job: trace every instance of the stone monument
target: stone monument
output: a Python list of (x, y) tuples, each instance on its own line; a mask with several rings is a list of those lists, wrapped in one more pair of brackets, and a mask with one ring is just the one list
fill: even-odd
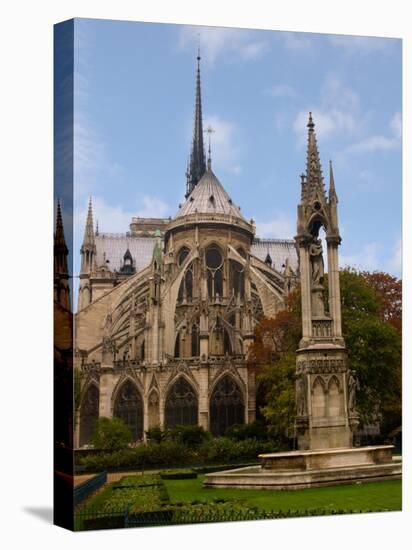
[[(298, 451), (258, 455), (262, 465), (214, 473), (206, 475), (204, 485), (208, 487), (232, 487), (272, 489), (296, 489), (308, 487), (401, 478), (401, 461), (392, 457), (392, 445), (353, 447), (353, 432), (360, 423), (355, 404), (358, 384), (355, 372), (349, 369), (345, 344), (342, 331), (338, 255), (338, 248), (341, 242), (339, 231), (337, 208), (338, 203), (331, 162), (329, 191), (327, 198), (321, 167), (312, 117), (309, 112), (307, 164), (306, 174), (301, 175), (301, 199), (298, 208), (297, 234), (295, 238), (299, 253), (302, 317), (302, 337), (297, 350), (296, 369), (296, 426)], [(320, 232), (324, 230), (327, 249), (328, 279), (326, 289), (323, 247)]]
[[(329, 195), (327, 199), (312, 118), (310, 114), (308, 125), (308, 146), (306, 175), (301, 175), (301, 199), (298, 210), (297, 234), (295, 239), (299, 252), (302, 313), (302, 338), (297, 351), (296, 384), (297, 413), (296, 424), (299, 450), (352, 447), (352, 434), (358, 423), (358, 416), (354, 407), (355, 373), (350, 373), (347, 362), (347, 353), (342, 333), (338, 256), (338, 248), (341, 242), (339, 231), (337, 208), (338, 199), (336, 193), (331, 162)], [(324, 255), (320, 233), (323, 228), (325, 234), (328, 265), (328, 301), (325, 296)]]

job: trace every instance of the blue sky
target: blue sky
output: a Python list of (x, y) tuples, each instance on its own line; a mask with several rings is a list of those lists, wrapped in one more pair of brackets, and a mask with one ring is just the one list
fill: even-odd
[(293, 238), (296, 227), (296, 208), (299, 198), (300, 173), (305, 169), (308, 110), (313, 112), (322, 164), (327, 184), (329, 158), (333, 161), (342, 236), (341, 263), (369, 270), (380, 269), (400, 276), (401, 262), (401, 40), (359, 37), (80, 19), (75, 19), (74, 138), (75, 250), (79, 249), (83, 234), (88, 197), (93, 196), (95, 217), (102, 232), (126, 232), (132, 216), (173, 216), (184, 199), (186, 163), (190, 149), (193, 114), (197, 47), (200, 42), (204, 126), (211, 123), (215, 131), (212, 140), (212, 158), (214, 172), (247, 218), (255, 218), (260, 237)]

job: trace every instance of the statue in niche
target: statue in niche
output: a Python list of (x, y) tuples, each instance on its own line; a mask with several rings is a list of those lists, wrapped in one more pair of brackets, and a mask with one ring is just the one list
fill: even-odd
[(356, 392), (359, 388), (359, 384), (356, 375), (356, 371), (350, 371), (349, 377), (348, 380), (348, 410), (351, 414), (351, 412), (355, 412), (356, 398)]
[(311, 269), (311, 280), (313, 286), (321, 286), (323, 282), (324, 276), (324, 266), (322, 246), (321, 240), (315, 238), (313, 242), (309, 245), (309, 253)]
[(302, 374), (297, 377), (296, 382), (296, 397), (297, 415), (302, 416), (306, 415), (307, 410), (306, 403), (306, 389), (305, 378), (303, 374)]
[(112, 321), (112, 317), (111, 313), (109, 313), (106, 315), (104, 328), (103, 327), (104, 335), (106, 336), (110, 335), (111, 331)]

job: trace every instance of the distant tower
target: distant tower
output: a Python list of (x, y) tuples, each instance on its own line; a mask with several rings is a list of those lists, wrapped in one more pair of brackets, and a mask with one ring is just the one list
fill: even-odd
[(194, 121), (192, 147), (186, 176), (187, 184), (185, 197), (187, 198), (193, 190), (205, 172), (206, 170), (203, 136), (202, 108), (201, 95), (200, 68), (200, 53), (198, 50), (197, 62), (196, 91)]
[[(352, 446), (352, 432), (358, 424), (358, 416), (354, 407), (355, 375), (349, 371), (347, 364), (347, 353), (342, 335), (338, 255), (338, 247), (341, 242), (338, 223), (337, 208), (338, 199), (336, 193), (332, 167), (330, 163), (330, 182), (328, 199), (326, 194), (312, 117), (309, 112), (307, 161), (306, 174), (301, 176), (301, 199), (298, 209), (297, 232), (295, 239), (299, 250), (302, 310), (302, 336), (297, 353), (296, 383), (298, 444), (300, 449), (320, 449)], [(319, 232), (322, 226), (326, 234), (328, 265), (328, 308), (325, 303), (324, 265), (322, 243), (319, 237)]]
[(65, 240), (63, 224), (60, 201), (57, 201), (57, 210), (56, 223), (54, 237), (54, 301), (60, 304), (61, 306), (70, 311), (70, 290), (68, 281), (69, 277), (67, 257), (69, 252)]
[(90, 280), (91, 274), (95, 271), (96, 257), (95, 235), (93, 221), (92, 201), (90, 197), (83, 242), (81, 249), (81, 260), (80, 283), (78, 305), (78, 309), (79, 311), (88, 305), (92, 299), (92, 292)]

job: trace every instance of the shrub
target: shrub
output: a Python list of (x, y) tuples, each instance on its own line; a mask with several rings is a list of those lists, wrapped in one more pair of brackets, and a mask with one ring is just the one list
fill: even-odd
[(255, 439), (260, 441), (264, 441), (268, 439), (267, 427), (261, 423), (254, 422), (249, 424), (236, 424), (229, 427), (225, 432), (225, 436), (236, 441), (242, 441), (248, 439)]
[(203, 426), (193, 425), (178, 425), (168, 430), (167, 430), (165, 434), (167, 439), (178, 442), (184, 445), (191, 447), (195, 447), (210, 439), (210, 433), (204, 430)]
[(100, 417), (97, 422), (95, 430), (92, 439), (92, 443), (97, 448), (112, 451), (124, 449), (132, 442), (132, 435), (128, 426), (119, 418), (112, 418)]
[(159, 443), (164, 439), (164, 433), (161, 428), (160, 426), (155, 426), (151, 428), (149, 428), (146, 432), (146, 434), (148, 441), (152, 442)]
[(247, 460), (257, 460), (258, 454), (275, 450), (273, 443), (268, 441), (263, 442), (251, 439), (240, 441), (234, 441), (225, 437), (221, 437), (212, 440), (206, 444), (202, 445), (199, 451), (201, 462), (206, 463), (219, 463), (237, 462)]

